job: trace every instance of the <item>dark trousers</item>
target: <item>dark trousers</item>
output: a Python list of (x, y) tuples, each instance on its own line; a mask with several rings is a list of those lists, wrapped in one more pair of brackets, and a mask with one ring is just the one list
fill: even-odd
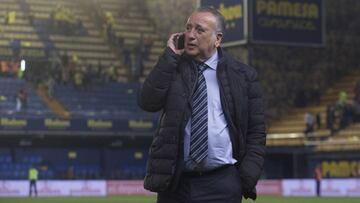
[(157, 203), (241, 203), (242, 194), (242, 190), (241, 185), (240, 176), (235, 166), (230, 166), (213, 172), (201, 174), (190, 174), (184, 173), (181, 178), (176, 192), (168, 192), (158, 193)]
[(36, 197), (37, 195), (37, 193), (36, 180), (30, 180), (29, 193), (29, 197), (31, 197), (33, 189), (34, 189), (35, 195)]
[(321, 196), (321, 181), (320, 180), (316, 180), (316, 192), (317, 196)]

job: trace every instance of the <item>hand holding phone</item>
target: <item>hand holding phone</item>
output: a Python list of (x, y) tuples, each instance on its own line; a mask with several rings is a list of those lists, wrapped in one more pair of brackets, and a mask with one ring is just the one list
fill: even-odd
[(168, 47), (172, 49), (173, 52), (179, 55), (181, 55), (184, 51), (184, 33), (173, 33), (169, 38), (167, 44)]
[(176, 49), (180, 50), (184, 49), (185, 41), (184, 37), (185, 38), (184, 34), (179, 35), (177, 36), (176, 45)]

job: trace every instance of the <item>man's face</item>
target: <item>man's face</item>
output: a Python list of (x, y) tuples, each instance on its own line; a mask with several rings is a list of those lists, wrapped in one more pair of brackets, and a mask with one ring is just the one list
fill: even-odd
[(219, 48), (222, 37), (222, 33), (217, 31), (217, 26), (216, 19), (214, 15), (208, 12), (194, 12), (189, 18), (186, 24), (185, 39), (185, 53), (192, 57), (196, 60), (200, 61), (204, 61), (211, 57), (214, 53), (218, 46)]

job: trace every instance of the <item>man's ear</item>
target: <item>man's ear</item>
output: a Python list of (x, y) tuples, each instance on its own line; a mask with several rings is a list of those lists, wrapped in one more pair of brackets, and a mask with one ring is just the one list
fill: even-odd
[(220, 46), (223, 36), (223, 33), (222, 32), (218, 32), (216, 35), (216, 39), (215, 46), (218, 47)]

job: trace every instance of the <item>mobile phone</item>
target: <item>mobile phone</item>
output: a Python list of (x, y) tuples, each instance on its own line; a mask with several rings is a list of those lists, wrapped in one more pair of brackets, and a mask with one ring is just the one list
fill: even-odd
[(185, 38), (184, 34), (180, 34), (182, 35), (178, 35), (176, 42), (176, 49), (180, 50), (183, 49), (184, 49), (185, 42), (184, 38)]

